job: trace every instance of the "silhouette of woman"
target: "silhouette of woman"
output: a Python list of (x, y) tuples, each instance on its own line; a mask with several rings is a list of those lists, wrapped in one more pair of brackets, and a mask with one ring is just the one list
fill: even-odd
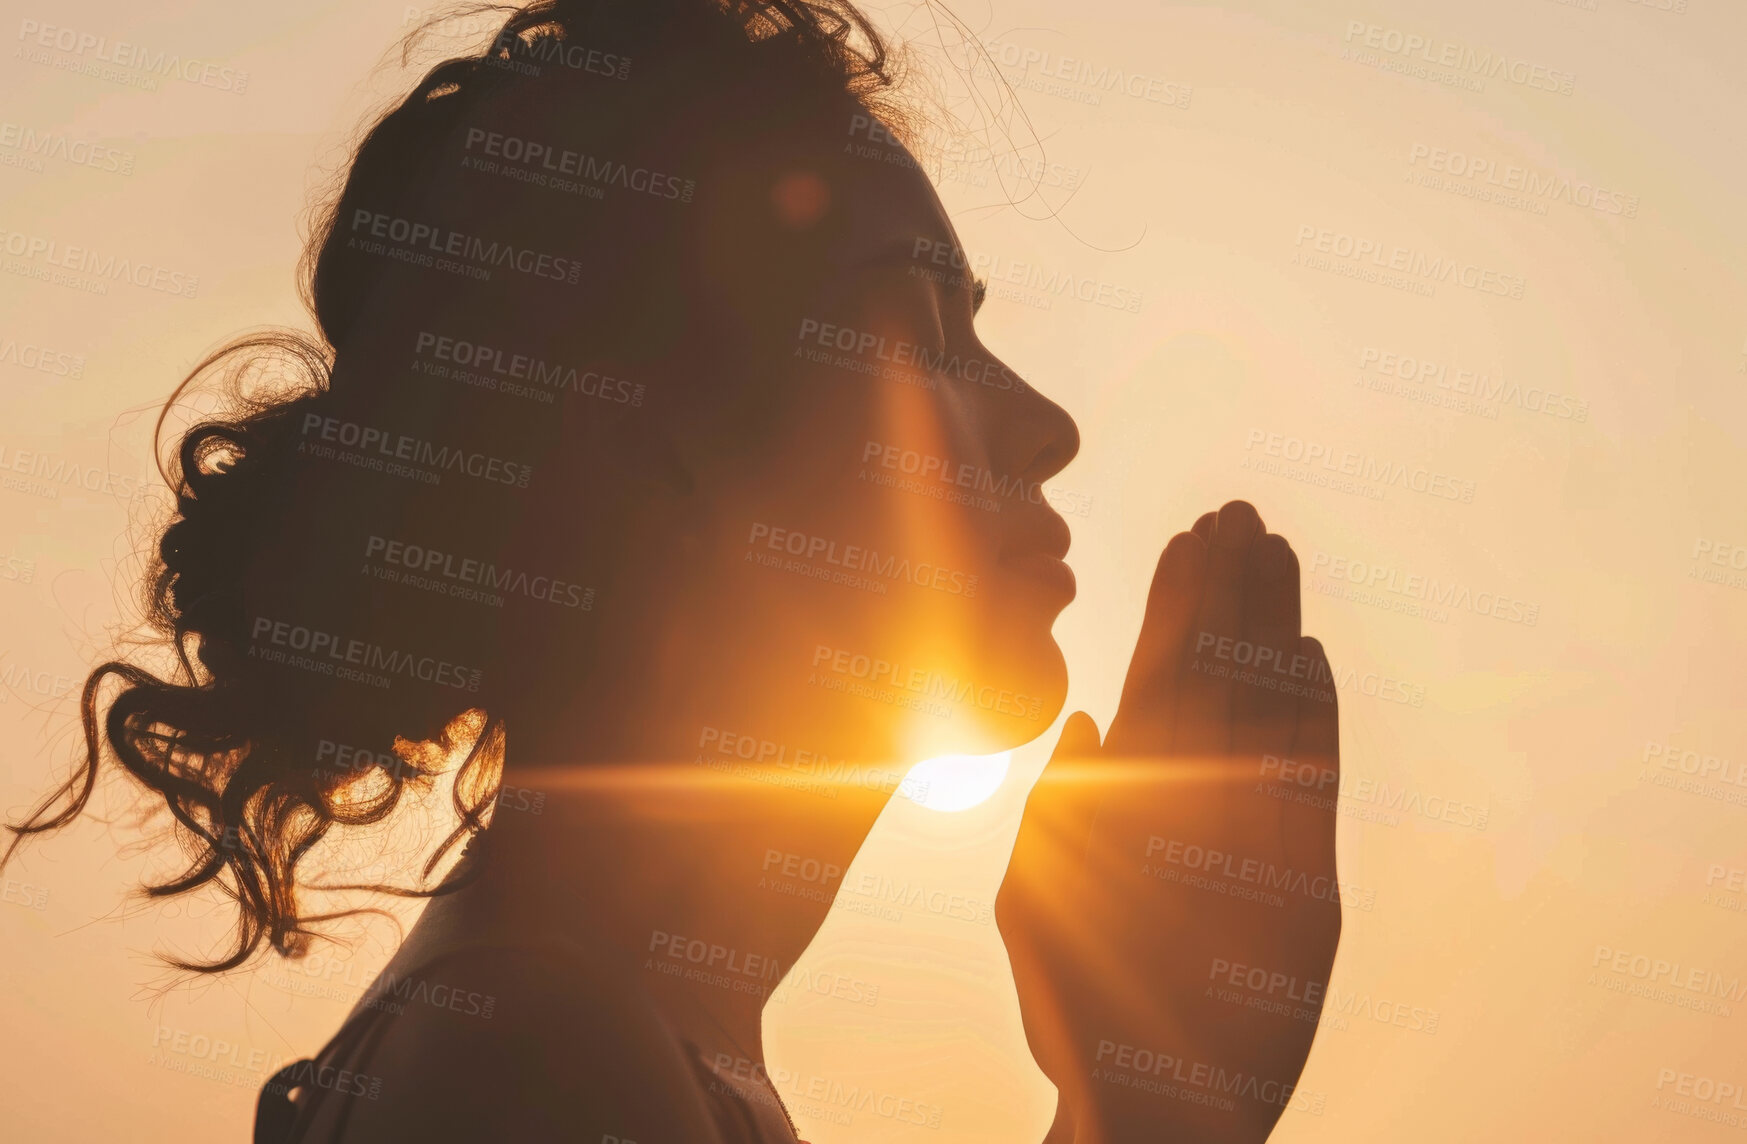
[[(241, 339), (200, 365), (186, 384), (222, 379), (236, 409), (185, 432), (170, 476), (178, 513), (163, 533), (147, 602), (178, 660), (163, 674), (120, 660), (96, 668), (82, 693), (88, 753), (78, 773), (19, 828), (20, 838), (64, 824), (84, 808), (105, 751), (166, 802), (193, 860), (158, 896), (217, 885), (238, 904), (234, 945), (195, 970), (227, 971), (267, 947), (299, 957), (329, 917), (308, 913), (299, 868), (327, 838), (386, 820), (407, 791), (451, 784), (462, 854), (417, 925), (323, 1053), (285, 1069), (261, 1094), (256, 1141), (608, 1140), (708, 1144), (797, 1139), (761, 1061), (763, 1002), (816, 930), (829, 904), (752, 891), (770, 851), (846, 866), (892, 789), (895, 760), (1006, 749), (1039, 736), (1062, 710), (1067, 672), (1050, 627), (1073, 593), (1066, 526), (1041, 493), (1079, 448), (1074, 422), (980, 343), (972, 322), (982, 296), (932, 187), (905, 145), (886, 46), (844, 0), (550, 0), (510, 13), (487, 50), (438, 65), (364, 139), (309, 249), (306, 294), (321, 340), (276, 333)], [(1169, 545), (1112, 737), (1075, 716), (1057, 770), (1084, 772), (1118, 759), (1122, 782), (1039, 784), (1000, 905), (1036, 1055), (1064, 1095), (1052, 1140), (1263, 1139), (1286, 1101), (1241, 1097), (1236, 1113), (1096, 1081), (1111, 1045), (1171, 1045), (1179, 1058), (1292, 1085), (1311, 1030), (1199, 1007), (1208, 950), (1326, 977), (1340, 920), (1326, 897), (1259, 914), (1203, 894), (1170, 900), (1130, 846), (1188, 823), (1199, 843), (1333, 875), (1332, 811), (1261, 794), (1263, 754), (1334, 761), (1333, 704), (1184, 666), (1222, 639), (1282, 649), (1327, 679), (1319, 648), (1299, 641), (1297, 560), (1237, 502)]]

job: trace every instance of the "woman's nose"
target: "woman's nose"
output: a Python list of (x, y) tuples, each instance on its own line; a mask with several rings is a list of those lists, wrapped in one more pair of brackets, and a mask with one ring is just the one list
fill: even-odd
[(1041, 482), (1062, 471), (1076, 456), (1080, 447), (1080, 436), (1076, 422), (1064, 408), (1028, 385), (1023, 393), (1012, 393), (1003, 395), (1018, 411), (1015, 428), (1019, 472), (1027, 482)]

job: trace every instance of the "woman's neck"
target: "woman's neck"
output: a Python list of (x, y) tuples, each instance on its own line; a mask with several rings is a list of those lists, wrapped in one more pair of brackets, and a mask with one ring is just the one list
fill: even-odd
[(830, 908), (837, 885), (900, 777), (888, 767), (835, 762), (827, 775), (780, 763), (752, 764), (706, 749), (688, 761), (508, 771), (487, 836), (480, 840), (481, 876), (464, 893), (487, 908), (490, 924), (504, 940), (564, 939), (599, 949), (628, 969), (678, 1031), (704, 1048), (762, 1060), (760, 1021), (765, 1000), (805, 949)]

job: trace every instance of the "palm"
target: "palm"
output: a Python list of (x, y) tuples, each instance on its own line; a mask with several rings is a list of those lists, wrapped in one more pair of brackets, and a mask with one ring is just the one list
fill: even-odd
[(1309, 1050), (1341, 927), (1333, 848), (1339, 745), (1333, 683), (1319, 643), (1300, 634), (1298, 562), (1283, 538), (1267, 534), (1251, 506), (1236, 501), (1172, 540), (1161, 559), (1118, 712), (1102, 744), (1089, 716), (1072, 716), (1050, 765), (1030, 797), (996, 914), (1010, 951), (1032, 1049), (1077, 1123), (1076, 1141), (1184, 1140), (1263, 1141), (1287, 1104), (1314, 1105), (1314, 1098), (1291, 1094)]

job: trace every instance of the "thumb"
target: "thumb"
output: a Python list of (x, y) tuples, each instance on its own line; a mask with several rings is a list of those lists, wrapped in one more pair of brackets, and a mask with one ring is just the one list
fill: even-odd
[(1101, 737), (1097, 725), (1091, 716), (1083, 711), (1075, 711), (1066, 721), (1051, 760), (1051, 766), (1057, 767), (1095, 759), (1101, 748)]

